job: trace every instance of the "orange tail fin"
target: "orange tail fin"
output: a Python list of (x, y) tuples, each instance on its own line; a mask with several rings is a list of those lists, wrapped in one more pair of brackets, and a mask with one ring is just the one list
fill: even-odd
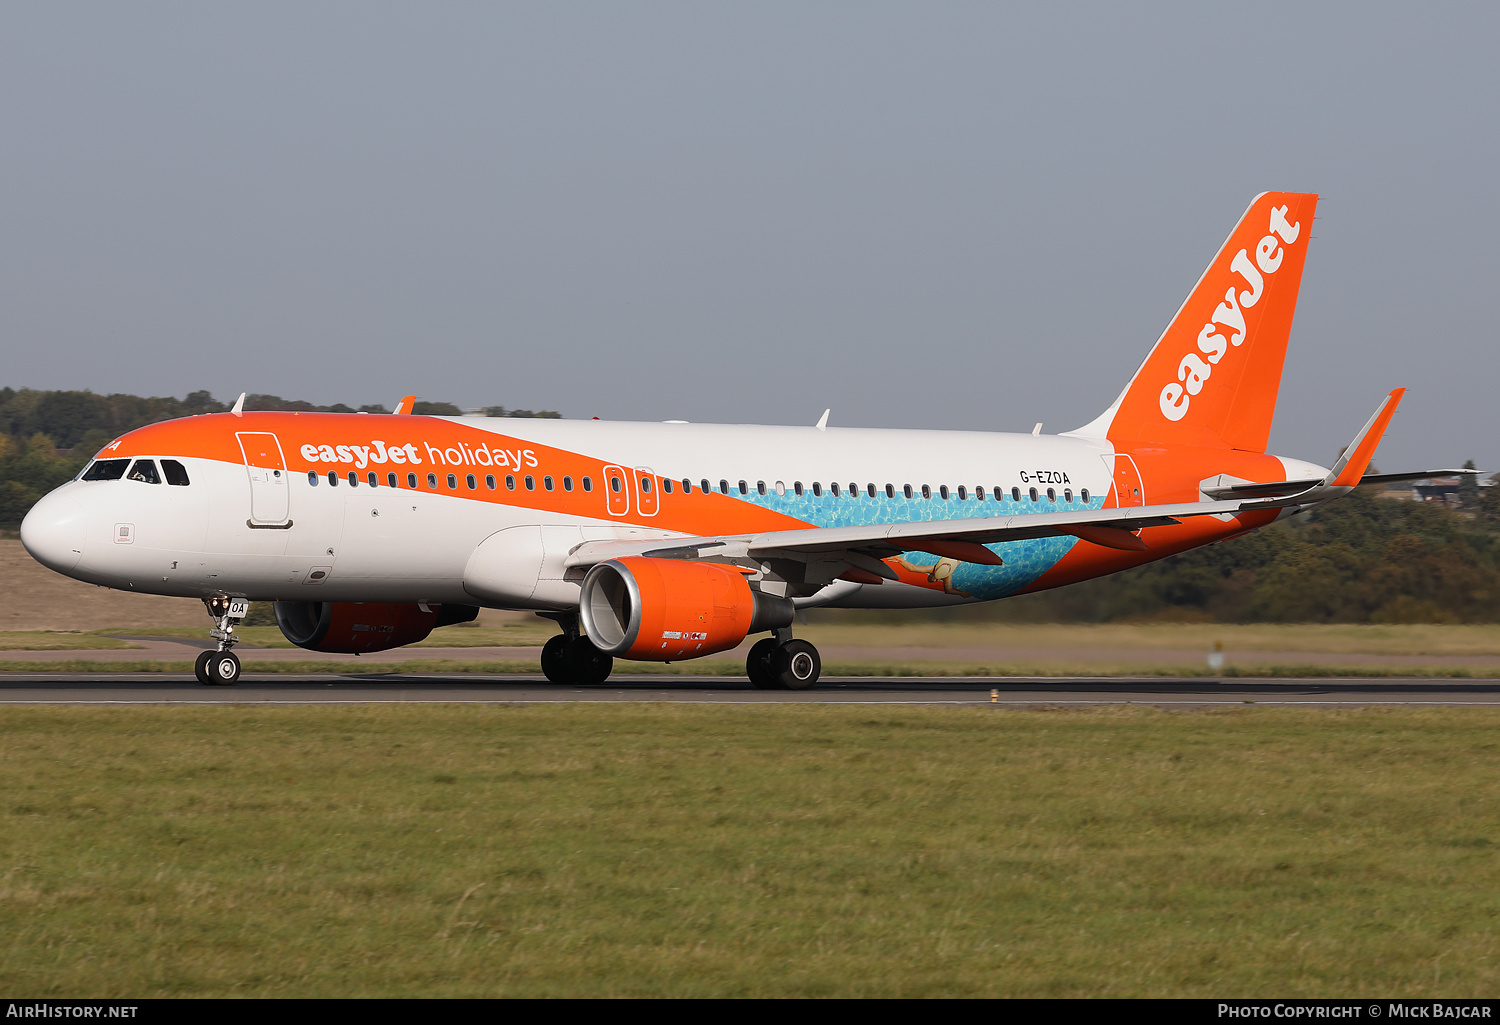
[(1314, 194), (1266, 193), (1256, 197), (1128, 386), (1107, 412), (1075, 434), (1106, 437), (1121, 448), (1152, 442), (1265, 451), (1276, 401), (1309, 238), (1318, 197)]

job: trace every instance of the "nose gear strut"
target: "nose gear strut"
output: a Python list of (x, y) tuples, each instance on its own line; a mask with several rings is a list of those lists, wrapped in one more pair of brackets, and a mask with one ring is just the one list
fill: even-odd
[(231, 649), (239, 641), (234, 632), (235, 624), (247, 615), (249, 607), (248, 599), (222, 596), (203, 599), (206, 610), (216, 625), (208, 632), (218, 643), (217, 649), (200, 653), (195, 662), (195, 677), (203, 685), (233, 685), (241, 674), (240, 660)]

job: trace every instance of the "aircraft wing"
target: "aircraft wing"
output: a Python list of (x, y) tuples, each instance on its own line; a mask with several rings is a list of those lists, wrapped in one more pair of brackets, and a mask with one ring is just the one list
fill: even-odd
[(878, 525), (801, 529), (711, 537), (681, 537), (648, 541), (588, 541), (572, 551), (564, 564), (569, 568), (587, 567), (614, 558), (637, 556), (739, 562), (785, 559), (826, 563), (830, 572), (843, 565), (867, 576), (896, 579), (896, 573), (880, 560), (908, 551), (922, 551), (966, 562), (999, 566), (1001, 559), (985, 545), (1041, 537), (1072, 536), (1118, 550), (1144, 551), (1148, 547), (1134, 532), (1142, 528), (1175, 524), (1186, 518), (1311, 505), (1339, 497), (1364, 481), (1365, 471), (1405, 390), (1396, 388), (1383, 401), (1323, 479), (1245, 485), (1247, 493), (1239, 496), (1231, 486), (1223, 499), (1205, 502), (932, 521), (911, 521)]
[(891, 580), (896, 575), (879, 560), (908, 551), (925, 551), (967, 562), (999, 566), (1001, 558), (984, 546), (1007, 541), (1069, 535), (1116, 549), (1142, 551), (1148, 547), (1133, 532), (1145, 527), (1171, 525), (1189, 517), (1230, 514), (1267, 505), (1256, 500), (1222, 501), (931, 521), (913, 521), (878, 525), (785, 530), (748, 534), (631, 541), (588, 541), (569, 554), (566, 567), (584, 567), (615, 558), (634, 556), (731, 561), (781, 557), (812, 561), (842, 561)]

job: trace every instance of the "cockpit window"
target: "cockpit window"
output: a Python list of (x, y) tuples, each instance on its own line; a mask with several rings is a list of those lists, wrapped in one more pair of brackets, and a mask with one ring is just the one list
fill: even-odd
[(122, 478), (130, 461), (126, 459), (96, 460), (82, 475), (81, 479), (87, 481), (116, 480)]
[(178, 460), (162, 459), (161, 466), (168, 484), (174, 486), (188, 486), (190, 481), (185, 467)]
[(131, 467), (127, 479), (153, 484), (158, 484), (162, 481), (153, 460), (146, 459), (137, 459)]

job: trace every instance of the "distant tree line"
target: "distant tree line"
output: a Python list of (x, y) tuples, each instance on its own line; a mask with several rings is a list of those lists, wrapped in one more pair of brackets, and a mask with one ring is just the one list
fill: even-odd
[(1500, 486), (1480, 489), (1473, 506), (1461, 512), (1439, 504), (1382, 498), (1374, 489), (1360, 489), (1335, 502), (1239, 538), (1201, 548), (1131, 570), (1053, 590), (955, 611), (971, 618), (1016, 622), (1118, 622), (1123, 621), (1380, 623), (1500, 623)]
[[(15, 530), (27, 511), (41, 496), (76, 475), (98, 450), (120, 435), (144, 425), (190, 415), (228, 411), (230, 405), (215, 399), (208, 391), (191, 392), (182, 399), (121, 394), (101, 395), (86, 391), (49, 391), (0, 387), (0, 529)], [(319, 405), (272, 395), (246, 395), (245, 410), (389, 413), (383, 405)], [(416, 402), (413, 413), (424, 415), (462, 415), (463, 409), (446, 402)], [(487, 416), (558, 418), (558, 412), (485, 407)]]

